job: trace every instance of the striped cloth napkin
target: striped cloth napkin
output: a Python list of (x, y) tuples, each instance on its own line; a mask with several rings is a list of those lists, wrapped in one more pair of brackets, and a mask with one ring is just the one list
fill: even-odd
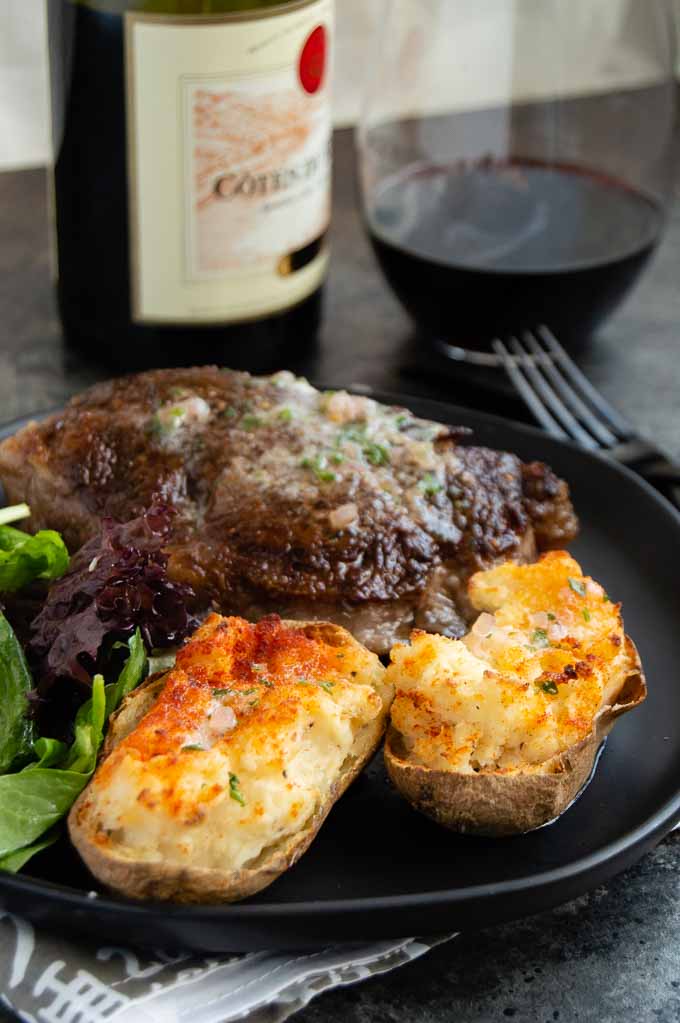
[(0, 1003), (28, 1023), (186, 1023), (218, 1023), (246, 1019), (254, 1023), (281, 1023), (310, 1002), (319, 993), (390, 971), (415, 959), (449, 938), (414, 938), (333, 947), (311, 954), (260, 953), (220, 958), (156, 951), (143, 953), (126, 948), (71, 942), (36, 931), (29, 922), (0, 910)]

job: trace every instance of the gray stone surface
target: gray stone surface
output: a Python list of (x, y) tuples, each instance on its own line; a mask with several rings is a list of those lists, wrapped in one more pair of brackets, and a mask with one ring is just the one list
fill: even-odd
[(511, 1019), (519, 1023), (675, 1023), (680, 1019), (680, 915), (677, 908), (680, 891), (680, 834), (667, 839), (635, 867), (594, 892), (551, 912), (475, 934), (464, 935), (397, 973), (351, 989), (327, 994), (295, 1018), (300, 1023), (498, 1023)]
[[(509, 1019), (530, 1023), (619, 1023), (669, 1023), (680, 1020), (680, 914), (678, 907), (680, 837), (672, 837), (610, 885), (551, 913), (476, 934), (466, 935), (395, 975), (323, 997), (297, 1017), (301, 1023), (487, 1023)], [(400, 308), (381, 281), (362, 231), (356, 208), (352, 144), (348, 133), (338, 134), (333, 263), (324, 331), (318, 351), (299, 367), (314, 379), (331, 384), (366, 383), (379, 388), (425, 394), (515, 415), (526, 415), (495, 379), (490, 390), (481, 390), (457, 370), (431, 364)], [(60, 405), (71, 394), (108, 373), (105, 368), (73, 356), (63, 348), (50, 285), (44, 171), (0, 174), (0, 421)], [(591, 378), (639, 427), (680, 457), (680, 204), (675, 205), (666, 242), (636, 291), (581, 360)]]

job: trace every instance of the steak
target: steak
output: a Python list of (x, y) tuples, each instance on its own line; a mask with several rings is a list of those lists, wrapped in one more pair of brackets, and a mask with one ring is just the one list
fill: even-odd
[(202, 606), (255, 619), (274, 611), (287, 618), (326, 619), (346, 626), (368, 647), (382, 653), (416, 626), (454, 636), (461, 634), (471, 614), (465, 591), (470, 573), (505, 560), (528, 561), (545, 549), (564, 546), (577, 534), (577, 524), (566, 484), (541, 463), (523, 464), (514, 455), (471, 446), (465, 432), (414, 417), (410, 412), (342, 392), (321, 392), (286, 371), (264, 379), (216, 368), (154, 371), (99, 384), (72, 400), (64, 411), (28, 426), (0, 446), (0, 474), (9, 502), (27, 501), (33, 513), (28, 527), (58, 529), (73, 551), (99, 530), (104, 516), (128, 522), (158, 500), (175, 508), (169, 552), (171, 577), (193, 586)]

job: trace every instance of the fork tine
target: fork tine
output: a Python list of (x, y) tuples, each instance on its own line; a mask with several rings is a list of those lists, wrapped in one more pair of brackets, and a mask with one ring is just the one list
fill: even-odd
[(604, 425), (585, 403), (569, 382), (557, 367), (551, 352), (542, 347), (534, 335), (529, 331), (525, 331), (523, 335), (524, 342), (540, 360), (541, 368), (569, 409), (597, 439), (604, 447), (613, 447), (619, 443), (619, 437)]
[(516, 337), (512, 337), (509, 342), (511, 352), (516, 355), (521, 362), (525, 373), (531, 383), (553, 415), (562, 425), (570, 437), (583, 447), (594, 451), (601, 446), (583, 427), (540, 371), (532, 353), (527, 351)]
[(627, 440), (635, 437), (635, 432), (631, 424), (605, 400), (576, 365), (551, 331), (545, 326), (541, 326), (538, 330), (539, 336), (552, 355), (558, 357), (560, 366), (564, 374), (569, 377), (582, 394), (616, 434), (618, 440)]
[(537, 420), (550, 435), (559, 439), (569, 439), (568, 435), (551, 414), (540, 399), (522, 372), (517, 362), (510, 354), (504, 343), (499, 339), (495, 339), (492, 344), (493, 349), (500, 358), (507, 373), (519, 393)]

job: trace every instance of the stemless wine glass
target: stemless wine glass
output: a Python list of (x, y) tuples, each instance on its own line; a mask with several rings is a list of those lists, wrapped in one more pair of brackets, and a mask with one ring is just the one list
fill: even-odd
[(675, 97), (673, 10), (667, 0), (426, 0), (389, 0), (372, 53), (374, 64), (358, 135), (363, 215), (379, 264), (396, 295), (426, 335), (448, 345), (451, 353), (483, 362), (494, 358), (484, 352), (493, 338), (546, 323), (572, 349), (584, 341), (626, 295), (661, 239), (672, 189)]

